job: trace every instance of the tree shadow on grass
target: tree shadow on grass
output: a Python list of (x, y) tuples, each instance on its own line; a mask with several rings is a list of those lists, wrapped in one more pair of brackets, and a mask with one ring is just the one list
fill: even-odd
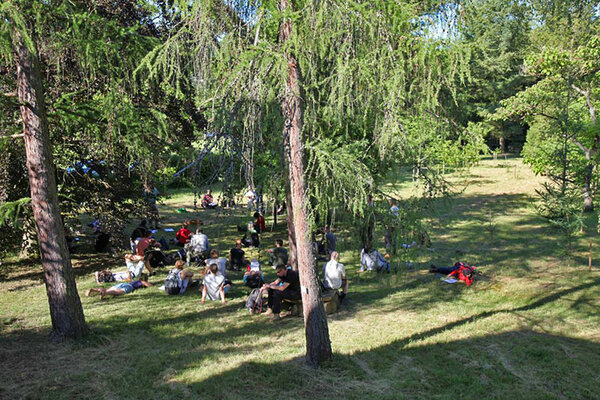
[[(568, 393), (570, 398), (598, 398), (600, 389), (594, 369), (600, 362), (600, 350), (597, 343), (526, 331), (515, 331), (440, 344), (419, 344), (436, 336), (498, 314), (523, 312), (544, 306), (564, 297), (600, 284), (600, 278), (550, 294), (523, 306), (482, 312), (410, 335), (383, 346), (351, 354), (337, 353), (333, 362), (316, 371), (304, 366), (301, 358), (293, 358), (302, 350), (292, 345), (289, 362), (243, 361), (244, 353), (256, 360), (264, 344), (282, 335), (299, 339), (304, 336), (302, 318), (285, 318), (278, 324), (270, 324), (264, 316), (250, 316), (239, 310), (237, 303), (188, 308), (193, 300), (164, 296), (151, 306), (165, 309), (164, 313), (148, 317), (143, 314), (144, 295), (127, 305), (127, 295), (115, 299), (122, 308), (116, 314), (90, 319), (92, 334), (82, 341), (57, 345), (47, 345), (47, 332), (21, 329), (0, 335), (0, 358), (12, 366), (0, 369), (0, 379), (7, 389), (0, 388), (0, 398), (15, 389), (28, 398), (80, 397), (83, 390), (88, 398), (133, 398), (128, 379), (137, 380), (135, 395), (150, 398), (308, 398), (323, 396), (342, 398), (504, 398), (561, 397), (561, 393)], [(234, 357), (238, 354), (243, 356), (233, 368), (218, 361), (222, 358)], [(174, 317), (166, 316), (172, 307), (182, 307), (185, 311)], [(215, 366), (214, 372), (198, 370), (203, 363)], [(99, 381), (92, 377), (100, 372), (105, 379)]]
[[(303, 366), (298, 359), (281, 364), (248, 363), (203, 381), (191, 383), (188, 388), (197, 394), (209, 387), (214, 398), (246, 398), (247, 392), (293, 398), (308, 398), (322, 390), (330, 396), (338, 398), (451, 398), (500, 398), (563, 397), (567, 392), (570, 398), (597, 398), (600, 394), (600, 386), (596, 372), (600, 357), (600, 345), (594, 342), (529, 331), (515, 331), (441, 344), (419, 346), (418, 342), (467, 324), (502, 313), (513, 313), (532, 310), (550, 303), (568, 295), (598, 285), (600, 278), (596, 280), (546, 296), (530, 304), (516, 308), (487, 311), (412, 335), (376, 349), (352, 354), (337, 354), (334, 361), (317, 372)], [(259, 384), (253, 384), (258, 372), (262, 375), (290, 374), (296, 378), (292, 381), (286, 380), (280, 386), (261, 389)], [(224, 390), (216, 384), (220, 381), (240, 381), (251, 382), (244, 392), (236, 387)], [(328, 385), (328, 382), (339, 382), (341, 376), (345, 384)]]
[(507, 271), (505, 267), (510, 265), (510, 270), (520, 273), (531, 271), (530, 261), (542, 257), (560, 257), (561, 247), (560, 233), (548, 225), (547, 221), (528, 210), (536, 199), (523, 194), (503, 194), (501, 195), (484, 195), (462, 196), (453, 200), (450, 207), (440, 205), (435, 218), (443, 222), (438, 239), (434, 239), (433, 246), (436, 250), (431, 261), (440, 265), (450, 265), (458, 259), (478, 265), (483, 272), (498, 273)]
[[(464, 398), (471, 399), (494, 398), (562, 398), (581, 399), (598, 398), (600, 391), (596, 370), (600, 357), (600, 345), (594, 342), (535, 332), (517, 330), (494, 335), (434, 344), (407, 346), (403, 339), (374, 349), (350, 354), (334, 354), (334, 360), (316, 371), (304, 366), (301, 357), (280, 363), (247, 362), (238, 367), (195, 382), (180, 381), (191, 393), (209, 398), (248, 399), (257, 397), (270, 398), (308, 399), (317, 397), (355, 399), (401, 399)], [(263, 385), (266, 376), (273, 383), (268, 386)], [(238, 382), (239, 384), (223, 385), (222, 382)]]

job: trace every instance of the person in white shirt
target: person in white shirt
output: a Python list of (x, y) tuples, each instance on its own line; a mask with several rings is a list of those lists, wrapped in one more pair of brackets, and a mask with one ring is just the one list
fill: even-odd
[(218, 268), (216, 264), (212, 264), (208, 267), (208, 271), (203, 281), (201, 303), (204, 304), (207, 297), (211, 300), (221, 300), (223, 305), (227, 303), (225, 297), (229, 290), (230, 285), (225, 282), (225, 277), (218, 272)]
[(212, 249), (210, 252), (210, 256), (211, 258), (205, 261), (207, 267), (208, 267), (213, 264), (216, 264), (218, 268), (218, 271), (221, 275), (226, 276), (226, 264), (227, 260), (223, 257), (219, 257), (219, 253), (217, 249)]
[(207, 235), (204, 234), (201, 229), (197, 229), (196, 234), (192, 235), (190, 241), (186, 244), (184, 248), (186, 251), (186, 265), (190, 266), (189, 265), (193, 258), (199, 257), (201, 264), (207, 258), (208, 254), (208, 250), (210, 247)]
[(256, 192), (250, 187), (248, 187), (248, 189), (244, 196), (246, 198), (247, 202), (247, 206), (249, 210), (252, 210), (253, 209), (256, 198)]
[(344, 265), (338, 262), (339, 255), (335, 250), (331, 254), (331, 258), (329, 262), (326, 263), (323, 269), (323, 286), (328, 289), (337, 290), (341, 288), (342, 292), (340, 296), (340, 301), (343, 300), (346, 295), (348, 290), (349, 284), (348, 280), (346, 278)]

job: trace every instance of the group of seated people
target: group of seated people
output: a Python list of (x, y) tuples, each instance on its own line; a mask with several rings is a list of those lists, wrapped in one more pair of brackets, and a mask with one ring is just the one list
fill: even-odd
[[(293, 270), (289, 263), (289, 254), (281, 239), (277, 239), (274, 248), (268, 250), (268, 262), (276, 272), (277, 278), (273, 282), (265, 283), (265, 277), (258, 260), (254, 257), (250, 261), (246, 259), (246, 254), (242, 247), (252, 245), (252, 239), (237, 239), (228, 256), (228, 260), (220, 256), (217, 249), (211, 249), (207, 235), (199, 227), (194, 234), (185, 223), (175, 235), (177, 243), (184, 248), (185, 259), (179, 258), (167, 275), (164, 287), (165, 292), (170, 295), (184, 294), (189, 287), (201, 280), (193, 280), (194, 273), (186, 269), (193, 260), (204, 266), (201, 290), (201, 303), (205, 303), (206, 299), (226, 302), (226, 296), (231, 286), (231, 281), (227, 279), (226, 266), (228, 261), (231, 270), (244, 271), (242, 281), (247, 287), (260, 289), (261, 295), (267, 292), (269, 312), (275, 320), (279, 318), (282, 299), (300, 299), (300, 285), (298, 272)], [(95, 273), (96, 283), (117, 282), (112, 288), (99, 287), (90, 289), (86, 292), (87, 297), (98, 292), (101, 299), (108, 295), (117, 296), (130, 293), (137, 289), (152, 286), (141, 273), (145, 267), (151, 276), (155, 272), (148, 260), (148, 253), (160, 249), (161, 244), (153, 238), (150, 230), (146, 228), (143, 221), (131, 234), (131, 244), (133, 253), (125, 256), (126, 270), (121, 272), (101, 271)], [(323, 266), (323, 284), (326, 289), (342, 290), (341, 299), (347, 293), (348, 285), (343, 264), (338, 262), (338, 253), (332, 250), (330, 260)], [(264, 231), (266, 227), (264, 218), (258, 211), (248, 229), (251, 235)], [(327, 241), (329, 249), (335, 248), (335, 239), (331, 240), (332, 233)]]

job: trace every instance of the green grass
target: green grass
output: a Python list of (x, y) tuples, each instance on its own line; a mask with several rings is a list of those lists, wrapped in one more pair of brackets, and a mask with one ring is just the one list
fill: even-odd
[[(429, 220), (433, 248), (416, 251), (408, 256), (416, 263), (415, 271), (401, 269), (397, 275), (357, 275), (358, 259), (357, 240), (349, 236), (351, 226), (337, 226), (342, 259), (351, 281), (349, 299), (338, 314), (329, 316), (329, 328), (335, 360), (316, 371), (303, 365), (304, 343), (303, 320), (290, 316), (274, 325), (263, 316), (250, 316), (240, 307), (248, 292), (240, 283), (241, 275), (234, 275), (235, 287), (226, 306), (216, 302), (201, 306), (197, 290), (180, 297), (168, 297), (152, 287), (106, 301), (81, 297), (91, 333), (84, 341), (49, 345), (49, 313), (39, 265), (7, 258), (0, 268), (0, 398), (64, 399), (205, 398), (210, 399), (303, 398), (444, 399), (462, 398), (535, 399), (600, 399), (600, 312), (599, 270), (587, 271), (587, 235), (580, 236), (566, 252), (562, 236), (534, 213), (534, 190), (541, 182), (517, 159), (483, 161), (468, 174), (453, 179), (467, 188), (451, 202), (441, 202)], [(162, 204), (163, 225), (175, 227), (186, 218), (203, 218), (211, 243), (226, 252), (237, 235), (236, 224), (249, 218), (247, 211), (176, 214), (177, 207), (192, 209), (191, 195), (180, 192)], [(482, 273), (473, 287), (445, 284), (426, 270), (430, 263), (442, 265), (461, 260), (477, 265)], [(121, 268), (121, 259), (83, 254), (74, 257), (79, 292), (94, 286), (92, 272), (101, 268)], [(263, 243), (269, 247), (276, 237), (285, 237), (284, 226), (263, 236)], [(414, 190), (408, 185), (390, 183), (389, 190), (405, 195)], [(591, 236), (595, 250), (600, 246), (596, 233)], [(493, 238), (487, 227), (493, 224)]]

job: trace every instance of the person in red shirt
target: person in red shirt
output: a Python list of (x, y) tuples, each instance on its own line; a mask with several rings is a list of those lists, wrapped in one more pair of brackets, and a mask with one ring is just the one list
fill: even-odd
[(146, 237), (141, 238), (137, 244), (136, 250), (136, 254), (139, 256), (144, 256), (147, 249), (151, 246), (155, 245), (155, 239), (151, 238), (151, 232), (147, 232), (145, 236)]
[(185, 224), (181, 226), (180, 230), (177, 231), (176, 236), (178, 243), (181, 246), (185, 245), (190, 240), (192, 233), (186, 226)]
[(253, 224), (255, 229), (257, 233), (261, 233), (265, 231), (266, 229), (266, 223), (265, 219), (259, 212), (255, 212), (254, 215), (255, 220)]
[(450, 278), (454, 278), (465, 282), (467, 286), (471, 286), (474, 280), (474, 276), (477, 272), (476, 266), (470, 266), (462, 262), (456, 262), (453, 267), (438, 267), (431, 265), (429, 272), (433, 273), (437, 273), (448, 274), (447, 277)]
[(213, 209), (217, 207), (217, 203), (214, 202), (214, 199), (210, 189), (208, 189), (206, 193), (203, 197), (201, 202), (201, 206), (204, 208), (209, 208)]

